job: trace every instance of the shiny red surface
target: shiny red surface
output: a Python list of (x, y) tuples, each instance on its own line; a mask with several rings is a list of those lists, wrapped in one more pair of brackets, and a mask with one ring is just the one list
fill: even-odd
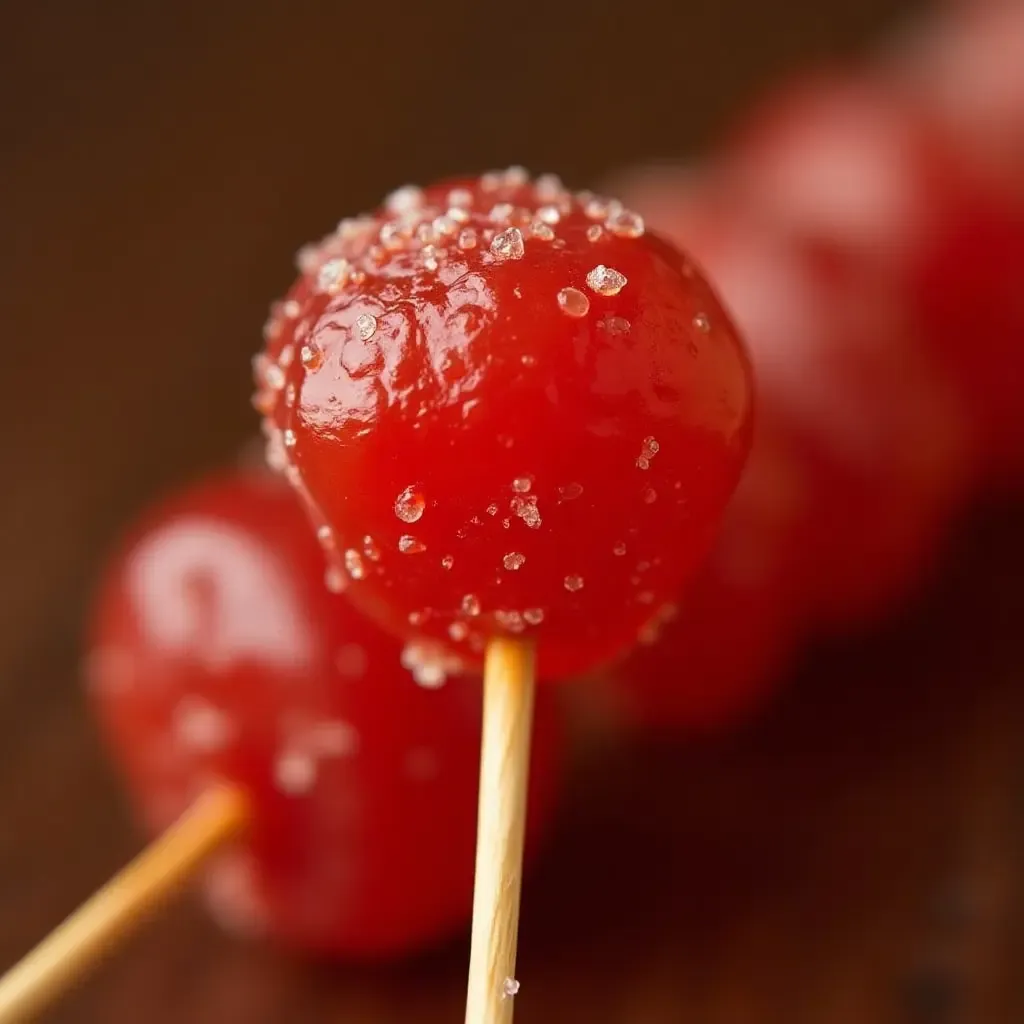
[[(728, 317), (702, 277), (677, 249), (637, 224), (621, 207), (588, 195), (573, 195), (548, 178), (531, 185), (515, 169), (482, 180), (398, 193), (377, 216), (349, 223), (302, 259), (305, 273), (268, 325), (268, 350), (257, 362), (257, 405), (265, 413), (273, 460), (303, 493), (335, 568), (335, 585), (345, 582), (352, 600), (397, 634), (424, 636), (446, 645), (468, 664), (478, 660), (488, 636), (504, 631), (537, 639), (541, 676), (561, 676), (586, 670), (626, 650), (665, 603), (675, 600), (707, 550), (750, 443), (751, 385), (748, 363)], [(626, 277), (614, 295), (588, 285), (588, 274), (603, 265)], [(343, 257), (347, 284), (318, 280), (324, 261)]]
[[(465, 923), (471, 907), (480, 733), (480, 688), (477, 679), (452, 679), (437, 690), (418, 685), (400, 663), (401, 647), (323, 586), (324, 560), (300, 507), (286, 487), (264, 473), (220, 477), (179, 495), (147, 516), (106, 574), (93, 615), (89, 669), (91, 697), (112, 750), (146, 823), (156, 832), (165, 828), (212, 779), (225, 779), (247, 788), (256, 811), (249, 840), (225, 854), (206, 879), (206, 893), (220, 920), (247, 933), (265, 933), (289, 945), (350, 958), (402, 954), (445, 937)], [(534, 850), (552, 814), (558, 789), (561, 746), (560, 718), (547, 691), (537, 697), (527, 845)]]

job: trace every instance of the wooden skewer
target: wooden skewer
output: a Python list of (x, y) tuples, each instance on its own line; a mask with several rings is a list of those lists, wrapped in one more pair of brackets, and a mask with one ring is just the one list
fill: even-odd
[(535, 686), (535, 654), (531, 644), (509, 639), (493, 639), (487, 648), (484, 677), (483, 722), (474, 900), (465, 1024), (510, 1024), (513, 1018), (513, 998), (518, 988), (515, 973), (530, 748)]
[(177, 823), (118, 874), (0, 979), (0, 1024), (28, 1024), (125, 940), (146, 918), (187, 881), (210, 856), (243, 830), (249, 821), (249, 807), (245, 796), (233, 788), (217, 787), (202, 795)]
[[(515, 974), (529, 760), (535, 686), (535, 660), (532, 644), (497, 638), (488, 647), (485, 670), (477, 854), (466, 1024), (511, 1024), (516, 983)], [(172, 828), (142, 853), (0, 979), (0, 1024), (29, 1024), (109, 954), (191, 878), (209, 857), (244, 830), (249, 820), (249, 805), (243, 794), (233, 788), (221, 787), (205, 792)]]

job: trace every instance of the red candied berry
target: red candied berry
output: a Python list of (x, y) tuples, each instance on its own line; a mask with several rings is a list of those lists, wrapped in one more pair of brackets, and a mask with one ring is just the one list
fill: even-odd
[[(900, 306), (887, 276), (826, 247), (818, 249), (783, 233), (727, 186), (695, 188), (689, 176), (681, 181), (676, 213), (661, 225), (673, 235), (685, 238), (716, 281), (725, 302), (747, 339), (759, 384), (759, 421), (768, 421), (800, 468), (803, 519), (789, 557), (789, 574), (806, 582), (791, 585), (791, 598), (834, 625), (874, 617), (905, 593), (934, 554), (937, 540), (964, 493), (964, 428), (958, 402), (904, 329)], [(629, 200), (646, 212), (644, 197), (634, 193)], [(756, 469), (757, 444), (748, 465)], [(662, 191), (662, 210), (672, 214)]]
[[(478, 682), (430, 675), (416, 682), (401, 662), (401, 647), (323, 586), (324, 559), (290, 490), (265, 473), (222, 476), (183, 493), (148, 516), (106, 575), (94, 614), (89, 665), (93, 703), (140, 812), (155, 831), (164, 830), (212, 780), (226, 780), (248, 790), (255, 811), (249, 837), (214, 864), (204, 886), (213, 909), (226, 924), (314, 952), (371, 959), (409, 952), (446, 936), (468, 919), (472, 896), (480, 723)], [(559, 778), (560, 719), (549, 695), (538, 695), (529, 805), (531, 848), (552, 816)]]
[(1024, 466), (1024, 290), (1021, 286), (1021, 272), (1024, 267), (1024, 206), (1012, 213), (981, 202), (975, 207), (976, 215), (962, 218), (933, 249), (931, 261), (921, 267), (914, 284), (920, 300), (920, 333), (954, 376), (982, 445), (982, 467), (997, 484), (1017, 481)]
[[(301, 256), (302, 277), (270, 321), (266, 353), (257, 360), (257, 406), (264, 412), (273, 463), (285, 470), (307, 501), (338, 575), (351, 580), (350, 598), (394, 632), (442, 641), (466, 662), (477, 661), (488, 637), (500, 632), (537, 640), (541, 676), (564, 676), (589, 669), (629, 647), (654, 610), (674, 597), (706, 553), (747, 451), (751, 410), (749, 366), (732, 326), (709, 287), (684, 256), (618, 203), (590, 194), (572, 194), (550, 175), (532, 182), (518, 169), (427, 189), (401, 188), (375, 216), (344, 222), (333, 236)], [(640, 585), (615, 551), (623, 543), (651, 567)]]
[(950, 144), (970, 172), (971, 195), (939, 240), (932, 259), (921, 268), (915, 286), (924, 310), (923, 328), (958, 376), (982, 426), (994, 470), (1016, 475), (1024, 465), (1024, 291), (1019, 280), (1024, 262), (1024, 7), (1017, 3), (993, 3), (947, 14), (904, 60), (912, 94), (945, 129)]
[[(823, 585), (816, 589), (815, 614), (830, 624), (845, 625), (878, 618), (915, 588), (934, 563), (952, 518), (959, 512), (968, 492), (968, 431), (958, 394), (911, 335), (888, 297), (885, 283), (852, 267), (794, 254), (792, 283), (800, 289), (813, 333), (801, 336), (793, 322), (773, 347), (778, 353), (786, 336), (801, 342), (772, 368), (770, 410), (784, 426), (793, 457), (800, 460), (810, 491), (802, 548), (808, 565)], [(801, 303), (794, 294), (790, 311), (795, 317)]]
[(880, 78), (822, 72), (797, 79), (772, 94), (743, 121), (728, 141), (720, 171), (732, 187), (757, 205), (790, 234), (863, 254), (877, 265), (902, 277), (947, 218), (959, 185), (956, 161), (921, 111)]
[(970, 3), (928, 19), (924, 28), (903, 42), (896, 71), (909, 81), (915, 94), (950, 131), (964, 158), (977, 164), (988, 175), (994, 187), (1007, 190), (1024, 200), (1024, 6), (1015, 0)]
[(880, 78), (819, 76), (804, 80), (770, 100), (738, 134), (728, 154), (727, 172), (732, 183), (791, 237), (841, 261), (861, 260), (863, 274), (886, 277), (905, 313), (907, 329), (919, 337), (963, 396), (980, 468), (1000, 467), (1024, 457), (1024, 356), (1024, 301), (1018, 279), (1024, 252), (1024, 216), (994, 195), (970, 163), (968, 147), (960, 146), (912, 96)]

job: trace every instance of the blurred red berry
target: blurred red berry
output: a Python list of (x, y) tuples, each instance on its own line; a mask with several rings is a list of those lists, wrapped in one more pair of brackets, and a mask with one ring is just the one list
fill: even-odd
[[(89, 668), (93, 703), (138, 807), (153, 830), (162, 831), (215, 779), (245, 787), (255, 808), (250, 836), (217, 861), (206, 880), (206, 892), (217, 915), (229, 925), (311, 951), (354, 958), (400, 955), (447, 936), (467, 919), (471, 907), (481, 715), (479, 681), (425, 674), (415, 683), (400, 646), (324, 587), (324, 561), (304, 513), (289, 490), (265, 473), (225, 475), (182, 493), (148, 515), (107, 572), (93, 616)], [(532, 847), (551, 818), (559, 782), (560, 720), (548, 695), (538, 695), (529, 809)]]
[(867, 76), (822, 73), (803, 76), (768, 95), (740, 124), (726, 142), (720, 172), (731, 186), (790, 234), (858, 254), (880, 269), (901, 278), (949, 214), (950, 201), (954, 198), (957, 172), (953, 159), (919, 112), (908, 105), (882, 80)]
[(949, 131), (960, 150), (961, 156), (987, 175), (993, 187), (1014, 194), (1024, 202), (1024, 6), (1017, 0), (977, 0), (951, 7), (929, 18), (922, 28), (904, 42), (896, 70), (909, 82), (916, 97)]
[(1015, 479), (1024, 467), (1024, 293), (1020, 283), (1024, 259), (1024, 6), (1014, 1), (968, 5), (931, 21), (932, 30), (919, 36), (899, 67), (914, 99), (939, 123), (970, 176), (972, 191), (947, 231), (940, 236), (932, 260), (921, 267), (915, 284), (925, 312), (923, 326), (959, 377), (984, 430), (994, 470)]
[[(905, 328), (935, 357), (937, 368), (951, 378), (962, 398), (979, 468), (990, 470), (1024, 461), (1024, 293), (1018, 284), (1024, 252), (1024, 209), (1014, 209), (993, 192), (971, 164), (970, 147), (945, 131), (918, 100), (881, 77), (826, 75), (809, 77), (774, 95), (747, 121), (728, 149), (726, 166), (730, 185), (774, 222), (787, 237), (848, 266), (859, 262), (861, 275), (883, 279), (905, 316)], [(864, 304), (877, 300), (872, 294), (855, 297)]]
[[(684, 240), (708, 272), (748, 342), (758, 384), (758, 416), (770, 421), (799, 467), (805, 495), (804, 519), (789, 557), (789, 574), (805, 582), (790, 589), (806, 610), (833, 625), (879, 616), (916, 581), (963, 494), (966, 456), (963, 421), (957, 399), (911, 337), (891, 278), (841, 251), (790, 236), (726, 183), (680, 194), (678, 217), (658, 225), (672, 236)], [(643, 196), (630, 194), (629, 201), (645, 212)]]

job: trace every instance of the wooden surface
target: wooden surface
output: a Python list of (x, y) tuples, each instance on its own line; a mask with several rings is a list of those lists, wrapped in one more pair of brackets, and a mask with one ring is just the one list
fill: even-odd
[[(0, 5), (0, 201), (2, 205), (0, 411), (0, 967), (11, 963), (140, 847), (78, 697), (78, 634), (92, 576), (117, 529), (161, 488), (233, 454), (253, 429), (247, 373), (268, 299), (285, 286), (296, 246), (405, 179), (517, 160), (582, 183), (629, 159), (685, 152), (784, 66), (855, 46), (896, 6), (887, 0), (776, 4), (745, 0), (689, 5), (613, 4), (517, 5), (514, 19), (502, 5), (292, 4), (248, 4), (38, 2)], [(578, 768), (553, 848), (524, 888), (517, 1021), (626, 1024), (1016, 1024), (1024, 1018), (1018, 967), (1024, 959), (1024, 654), (1020, 641), (1024, 555), (1019, 510), (1008, 508), (976, 521), (923, 605), (884, 633), (818, 652), (770, 713), (740, 734), (689, 746), (647, 744), (598, 752)], [(222, 938), (190, 903), (175, 909), (50, 1018), (57, 1024), (257, 1024), (454, 1022), (463, 1014), (466, 941), (414, 963), (373, 973), (312, 967)], [(626, 72), (601, 77), (612, 60)]]

